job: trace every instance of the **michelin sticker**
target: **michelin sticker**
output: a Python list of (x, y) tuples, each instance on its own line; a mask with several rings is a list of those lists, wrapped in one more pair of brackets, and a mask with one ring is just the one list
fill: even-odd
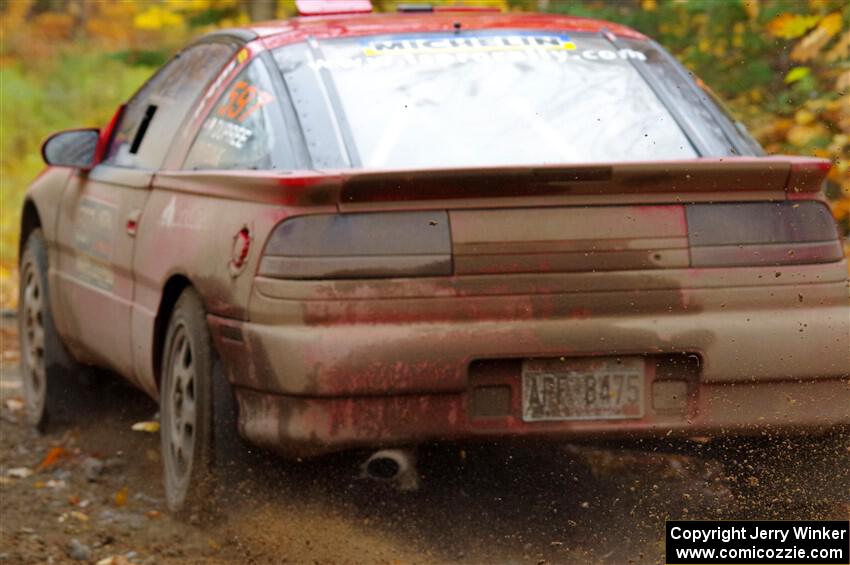
[(363, 51), (366, 56), (435, 53), (513, 51), (540, 50), (576, 50), (576, 46), (567, 35), (539, 34), (514, 34), (507, 35), (460, 36), (456, 35), (417, 38), (411, 37), (364, 42)]
[(510, 33), (478, 35), (407, 35), (395, 37), (369, 38), (361, 40), (359, 54), (353, 57), (323, 58), (314, 60), (309, 63), (314, 70), (350, 70), (368, 67), (385, 67), (401, 65), (448, 65), (468, 63), (553, 61), (560, 63), (579, 61), (604, 64), (610, 62), (631, 60), (646, 61), (646, 55), (639, 51), (627, 48), (581, 49), (569, 36), (562, 34), (528, 33)]

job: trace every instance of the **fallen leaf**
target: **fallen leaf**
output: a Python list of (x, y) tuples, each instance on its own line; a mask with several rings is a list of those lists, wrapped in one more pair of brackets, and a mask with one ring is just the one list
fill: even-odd
[(808, 125), (814, 122), (816, 118), (815, 114), (810, 111), (806, 109), (799, 109), (795, 114), (794, 118), (795, 122), (799, 125)]
[(124, 486), (115, 493), (114, 498), (114, 504), (120, 507), (126, 505), (128, 497), (129, 490), (127, 486)]
[(13, 478), (24, 479), (29, 477), (34, 473), (31, 469), (23, 467), (18, 467), (7, 470), (6, 475)]
[(846, 89), (850, 89), (850, 70), (849, 70), (842, 73), (837, 79), (835, 85), (835, 91), (841, 91)]
[(787, 85), (798, 81), (808, 76), (812, 73), (808, 67), (799, 66), (791, 69), (785, 76), (784, 81)]
[(160, 428), (159, 422), (153, 421), (145, 421), (141, 422), (134, 423), (131, 429), (135, 431), (154, 433), (158, 432)]
[(818, 26), (819, 28), (824, 30), (831, 37), (841, 31), (843, 24), (841, 12), (833, 12), (822, 19)]
[(131, 563), (125, 556), (121, 555), (115, 556), (110, 556), (100, 560), (95, 565), (128, 565)]
[(760, 11), (760, 8), (757, 0), (750, 0), (744, 2), (744, 8), (747, 13), (748, 18), (751, 20), (755, 20), (758, 16)]
[(5, 404), (6, 408), (13, 412), (21, 411), (25, 406), (24, 401), (15, 397), (6, 399)]
[[(16, 362), (20, 360), (20, 352), (16, 350), (7, 350), (2, 352), (2, 360), (10, 362)], [(16, 384), (13, 388), (19, 388)]]
[(795, 125), (788, 131), (787, 138), (789, 142), (797, 147), (803, 147), (813, 142), (819, 138), (828, 136), (828, 131), (822, 123), (816, 123), (811, 125)]
[(793, 39), (803, 35), (820, 21), (821, 16), (807, 16), (784, 13), (770, 20), (766, 26), (769, 33), (777, 37), (785, 39)]
[(89, 521), (89, 516), (81, 512), (77, 511), (72, 511), (71, 513), (70, 511), (70, 516), (81, 522), (85, 522)]
[(850, 57), (850, 30), (845, 32), (832, 48), (825, 54), (825, 61), (829, 63), (832, 62)]
[(151, 510), (147, 512), (146, 513), (146, 517), (150, 519), (156, 519), (161, 517), (161, 513), (159, 511), (155, 510)]
[(66, 449), (62, 447), (52, 447), (45, 457), (35, 470), (41, 471), (54, 465), (62, 458), (67, 456), (68, 454)]
[(829, 41), (831, 37), (826, 29), (819, 27), (804, 38), (795, 46), (790, 55), (791, 60), (803, 62), (811, 60), (815, 58), (819, 55), (821, 50)]

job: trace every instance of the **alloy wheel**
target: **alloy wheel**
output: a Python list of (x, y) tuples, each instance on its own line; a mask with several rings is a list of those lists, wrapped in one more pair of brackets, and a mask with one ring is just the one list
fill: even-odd
[(196, 437), (196, 368), (192, 345), (186, 326), (182, 324), (174, 331), (169, 364), (170, 378), (167, 392), (168, 416), (163, 423), (166, 427), (168, 450), (166, 456), (170, 461), (171, 471), (176, 483), (183, 485), (187, 484), (192, 468), (192, 463)]
[(36, 422), (40, 419), (45, 405), (47, 383), (46, 374), (44, 312), (45, 299), (38, 269), (33, 261), (29, 260), (24, 265), (21, 280), (23, 286), (21, 312), (21, 352), (24, 357), (22, 368), (23, 373), (22, 377), (28, 417), (31, 421)]

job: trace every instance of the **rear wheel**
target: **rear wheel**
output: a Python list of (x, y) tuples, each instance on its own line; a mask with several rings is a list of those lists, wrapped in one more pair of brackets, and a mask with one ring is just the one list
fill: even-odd
[(171, 315), (165, 342), (160, 393), (161, 433), (161, 444), (164, 466), (164, 479), (167, 505), (172, 512), (189, 514), (213, 512), (220, 497), (216, 496), (220, 486), (229, 479), (225, 471), (238, 468), (247, 450), (237, 431), (236, 409), (232, 390), (223, 373), (212, 344), (203, 306), (197, 293), (189, 287), (181, 294)]
[(48, 297), (48, 273), (47, 250), (41, 230), (37, 229), (30, 233), (24, 246), (20, 264), (20, 286), (18, 319), (21, 356), (20, 368), (28, 421), (42, 432), (46, 430), (49, 422), (73, 420), (90, 410), (94, 401), (92, 390), (87, 390), (80, 378), (81, 374), (80, 368), (69, 356), (54, 325)]

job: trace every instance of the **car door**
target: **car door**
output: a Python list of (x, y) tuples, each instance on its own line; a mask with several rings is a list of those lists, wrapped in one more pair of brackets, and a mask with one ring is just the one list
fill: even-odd
[(131, 346), (131, 315), (135, 289), (135, 279), (132, 268), (136, 238), (154, 174), (162, 164), (187, 112), (198, 99), (203, 90), (236, 50), (236, 45), (223, 42), (212, 42), (191, 46), (177, 55), (149, 80), (127, 104), (115, 125), (113, 136), (103, 161), (88, 172), (78, 171), (70, 180), (63, 195), (58, 223), (59, 247), (58, 275), (63, 327), (59, 329), (77, 359), (84, 362), (108, 367), (133, 380), (134, 376)]

